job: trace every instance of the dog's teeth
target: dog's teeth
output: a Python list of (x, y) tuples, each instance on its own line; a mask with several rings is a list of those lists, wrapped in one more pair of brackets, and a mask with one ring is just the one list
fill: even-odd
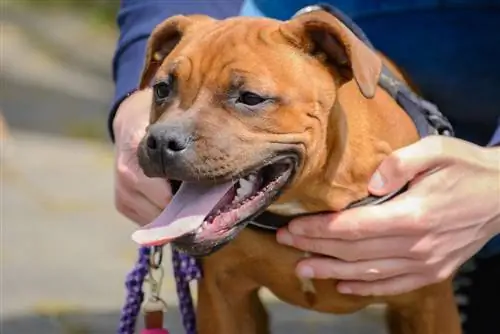
[(237, 190), (237, 196), (241, 199), (242, 199), (252, 193), (253, 189), (253, 184), (252, 182), (245, 179), (240, 179), (239, 182), (240, 182), (240, 186)]
[(243, 178), (239, 180), (240, 184), (240, 188), (238, 189), (251, 189), (253, 185), (252, 181)]
[(240, 188), (237, 189), (236, 193), (236, 195), (237, 193), (236, 198), (240, 198), (244, 197), (245, 193), (245, 190), (244, 189), (240, 187)]
[(257, 173), (252, 173), (254, 174), (250, 174), (244, 178), (240, 178), (238, 181), (239, 185), (236, 189), (236, 194), (230, 206), (237, 207), (236, 204), (240, 205), (246, 201), (255, 191), (257, 187), (256, 185), (257, 177)]

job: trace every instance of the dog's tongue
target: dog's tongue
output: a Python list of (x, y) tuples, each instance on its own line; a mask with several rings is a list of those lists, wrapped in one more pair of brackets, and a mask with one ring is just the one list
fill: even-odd
[(132, 239), (139, 244), (147, 246), (158, 245), (166, 243), (185, 234), (195, 230), (202, 225), (206, 217), (225, 195), (233, 186), (235, 182), (230, 182), (214, 186), (209, 186), (183, 182), (178, 191), (166, 208), (154, 221), (138, 230), (133, 233)]

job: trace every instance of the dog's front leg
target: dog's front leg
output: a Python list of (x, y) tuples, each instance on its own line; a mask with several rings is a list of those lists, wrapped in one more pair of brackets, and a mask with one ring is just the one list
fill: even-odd
[(222, 272), (218, 266), (211, 266), (210, 263), (204, 263), (203, 267), (204, 271), (204, 277), (198, 282), (198, 300), (197, 304), (198, 334), (265, 334), (269, 333), (268, 321), (268, 315), (258, 295), (258, 291), (259, 287), (248, 278), (237, 274)]
[(426, 287), (408, 294), (408, 298), (399, 297), (388, 305), (388, 323), (391, 334), (462, 334), (458, 309), (455, 303), (451, 279), (448, 280)]

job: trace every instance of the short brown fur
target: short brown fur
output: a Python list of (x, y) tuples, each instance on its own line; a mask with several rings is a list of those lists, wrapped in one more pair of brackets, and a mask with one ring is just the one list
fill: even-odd
[[(151, 38), (141, 88), (147, 87), (154, 78), (163, 78), (174, 72), (179, 82), (178, 99), (166, 108), (152, 108), (151, 122), (167, 122), (180, 119), (190, 119), (197, 130), (199, 150), (203, 162), (196, 166), (199, 171), (214, 177), (223, 171), (241, 168), (248, 161), (257, 161), (263, 153), (276, 147), (275, 140), (284, 146), (288, 142), (302, 142), (304, 160), (293, 183), (278, 200), (278, 204), (294, 203), (307, 212), (342, 210), (350, 203), (368, 195), (367, 182), (381, 160), (394, 150), (419, 140), (411, 120), (385, 91), (376, 88), (382, 58), (370, 51), (337, 21), (325, 13), (311, 13), (283, 23), (267, 19), (238, 18), (220, 21), (201, 16), (173, 17), (158, 26)], [(337, 293), (335, 280), (313, 280), (315, 294), (305, 293), (294, 271), (296, 263), (304, 257), (304, 252), (277, 244), (274, 234), (246, 228), (228, 245), (202, 260), (204, 276), (199, 282), (198, 315), (199, 334), (260, 334), (269, 332), (267, 314), (256, 292), (265, 286), (283, 301), (312, 310), (333, 313), (351, 313), (374, 303), (386, 303), (388, 307), (388, 322), (391, 334), (460, 334), (460, 324), (451, 286), (451, 279), (398, 296), (370, 297), (344, 295)], [(266, 109), (260, 117), (239, 114), (221, 106), (219, 93), (231, 82), (234, 67), (250, 77), (251, 87), (282, 96), (279, 103)], [(332, 34), (344, 48), (320, 52), (311, 56), (311, 49)], [(396, 69), (395, 65), (384, 60), (389, 67)], [(331, 66), (332, 54), (337, 66)], [(346, 65), (353, 71), (344, 73)], [(213, 135), (222, 132), (222, 136)]]

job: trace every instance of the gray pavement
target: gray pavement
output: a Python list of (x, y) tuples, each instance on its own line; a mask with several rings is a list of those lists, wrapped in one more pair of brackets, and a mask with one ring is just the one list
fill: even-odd
[(11, 126), (24, 130), (73, 137), (80, 137), (103, 140), (107, 139), (105, 123), (113, 93), (113, 86), (111, 80), (111, 63), (116, 34), (105, 31), (97, 31), (79, 16), (71, 12), (53, 10), (49, 11), (31, 10), (12, 5), (15, 1), (2, 0), (0, 14), (0, 48), (1, 52), (0, 71), (0, 108)]
[[(1, 42), (0, 110), (10, 126), (10, 138), (0, 142), (0, 217), (1, 237), (0, 278), (0, 334), (99, 334), (114, 333), (124, 296), (123, 279), (135, 261), (136, 249), (130, 238), (134, 225), (115, 212), (113, 201), (113, 150), (106, 141), (105, 124), (106, 113), (112, 94), (112, 84), (109, 79), (109, 66), (114, 45), (114, 34), (106, 35), (87, 29), (84, 21), (73, 14), (61, 12), (39, 15), (5, 6), (0, 13)], [(273, 334), (329, 333), (384, 334), (380, 310), (375, 309), (348, 316), (323, 315), (298, 309), (279, 302), (265, 290), (263, 296), (272, 317)], [(169, 261), (167, 260), (163, 296), (171, 306), (166, 321), (172, 334), (182, 333)], [(79, 40), (79, 55), (71, 57), (75, 40)], [(55, 28), (44, 34), (48, 27)]]

